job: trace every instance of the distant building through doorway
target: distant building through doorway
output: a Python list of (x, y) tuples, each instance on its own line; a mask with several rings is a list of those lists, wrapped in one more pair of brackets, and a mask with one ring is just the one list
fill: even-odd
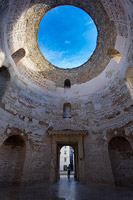
[(63, 146), (60, 151), (60, 175), (66, 175), (67, 173), (67, 169), (70, 164), (71, 170), (71, 174), (74, 174), (74, 168), (75, 170), (74, 163), (74, 149), (70, 146)]

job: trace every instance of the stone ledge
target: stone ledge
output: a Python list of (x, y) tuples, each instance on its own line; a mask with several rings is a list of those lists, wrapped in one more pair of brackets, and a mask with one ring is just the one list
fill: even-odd
[(88, 134), (88, 131), (86, 130), (76, 130), (78, 131), (74, 130), (60, 130), (62, 131), (58, 130), (60, 131), (56, 130), (48, 130), (48, 134), (51, 136), (55, 136), (55, 135), (59, 136), (64, 135), (71, 135), (75, 136), (80, 135), (84, 136)]

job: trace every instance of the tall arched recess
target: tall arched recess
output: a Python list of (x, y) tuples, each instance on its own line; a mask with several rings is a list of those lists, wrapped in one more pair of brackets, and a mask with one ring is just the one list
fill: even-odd
[(17, 184), (17, 185), (21, 183), (21, 179), (23, 172), (24, 163), (25, 157), (25, 143), (22, 137), (18, 135), (15, 135), (8, 137), (4, 142), (0, 148), (0, 185), (8, 185)]
[(13, 59), (16, 65), (25, 55), (26, 54), (25, 49), (21, 48), (20, 49), (13, 53), (12, 56)]
[(8, 84), (10, 80), (10, 74), (6, 66), (2, 66), (0, 69), (0, 101), (2, 99), (3, 95), (4, 95), (6, 90), (8, 86)]
[(116, 185), (122, 185), (124, 186), (133, 185), (133, 152), (130, 143), (123, 137), (115, 137), (109, 142), (108, 151), (109, 149), (109, 153), (112, 169), (113, 175), (114, 177), (114, 181)]
[(133, 65), (131, 66), (129, 66), (125, 74), (125, 81), (129, 84), (130, 88), (132, 91), (133, 94)]

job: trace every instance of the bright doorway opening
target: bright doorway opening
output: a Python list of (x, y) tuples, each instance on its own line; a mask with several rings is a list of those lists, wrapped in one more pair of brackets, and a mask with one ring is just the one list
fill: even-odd
[(60, 158), (59, 173), (60, 177), (63, 176), (69, 176), (69, 171), (70, 173), (70, 177), (74, 177), (75, 175), (75, 164), (74, 151), (73, 147), (66, 145), (67, 146), (63, 146), (60, 150)]

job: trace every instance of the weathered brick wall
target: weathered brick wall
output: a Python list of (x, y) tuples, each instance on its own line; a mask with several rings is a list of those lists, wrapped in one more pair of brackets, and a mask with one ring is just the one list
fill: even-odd
[[(133, 138), (132, 134), (133, 130), (133, 103), (132, 98), (126, 85), (123, 81), (116, 82), (116, 85), (110, 85), (110, 89), (102, 91), (92, 95), (92, 97), (85, 101), (81, 100), (80, 109), (79, 107), (77, 111), (74, 107), (75, 112), (75, 116), (77, 116), (77, 122), (80, 118), (80, 123), (86, 125), (89, 133), (85, 140), (84, 139), (85, 145), (85, 149), (86, 181), (89, 183), (93, 182), (94, 183), (113, 183), (112, 171), (108, 151), (108, 143), (112, 138), (117, 136), (121, 136), (129, 140), (131, 145), (133, 146)], [(86, 119), (82, 117), (86, 115)]]
[[(60, 5), (67, 3), (78, 6), (90, 13), (96, 24), (99, 32), (98, 43), (96, 51), (89, 61), (79, 68), (65, 71), (54, 67), (43, 58), (39, 51), (35, 37), (37, 33), (38, 24), (44, 12), (57, 5), (55, 1), (16, 1), (11, 0), (6, 3), (2, 1), (3, 20), (1, 26), (4, 29), (0, 30), (1, 38), (0, 42), (1, 48), (9, 62), (8, 68), (10, 75), (9, 80), (0, 72), (1, 89), (0, 94), (0, 144), (1, 150), (0, 157), (1, 171), (3, 168), (3, 157), (5, 154), (5, 161), (10, 168), (8, 160), (11, 160), (11, 156), (7, 158), (7, 153), (9, 149), (2, 145), (9, 136), (16, 134), (24, 138), (25, 142), (25, 156), (23, 168), (23, 174), (21, 178), (22, 183), (33, 183), (45, 181), (49, 181), (50, 176), (51, 154), (51, 139), (47, 134), (47, 129), (62, 130), (66, 129), (79, 130), (84, 129), (88, 130), (88, 134), (84, 140), (84, 148), (85, 156), (84, 160), (86, 175), (86, 183), (113, 183), (114, 181), (110, 160), (108, 149), (108, 144), (111, 139), (116, 136), (120, 136), (126, 138), (130, 143), (133, 149), (133, 87), (124, 80), (124, 75), (128, 67), (132, 65), (132, 27), (131, 21), (132, 17), (131, 6), (131, 1), (117, 1), (113, 0), (108, 2), (103, 0), (99, 1), (59, 1)], [(122, 54), (122, 59), (118, 62), (106, 55), (108, 46), (112, 46)], [(27, 54), (15, 65), (11, 55), (20, 48), (24, 48)], [(71, 104), (71, 114), (72, 118), (67, 119), (63, 119), (63, 106), (66, 102)], [(72, 85), (70, 89), (64, 92), (64, 80), (69, 78)], [(19, 155), (20, 149), (15, 149), (15, 159)]]
[[(21, 183), (21, 179), (23, 171), (24, 164), (25, 158), (25, 147), (24, 143), (17, 144), (17, 139), (19, 139), (19, 136), (11, 136), (13, 137), (9, 138), (1, 145), (0, 150), (0, 185), (6, 185), (19, 184)], [(15, 141), (14, 142), (12, 138), (15, 137)]]
[(112, 139), (109, 144), (109, 154), (112, 168), (112, 172), (113, 172), (116, 185), (132, 185), (133, 183), (133, 158), (132, 160), (133, 152), (130, 143), (125, 138), (121, 137), (116, 137)]
[[(27, 3), (27, 0), (22, 3), (19, 1), (12, 1), (10, 9), (10, 15), (8, 19), (6, 31), (8, 40), (7, 43), (10, 53), (12, 54), (20, 48), (24, 48), (26, 52), (26, 59), (23, 59), (23, 63), (18, 63), (18, 69), (20, 74), (28, 78), (28, 79), (36, 84), (45, 88), (46, 83), (45, 79), (53, 81), (56, 86), (63, 87), (65, 78), (70, 78), (72, 84), (85, 82), (93, 78), (103, 71), (107, 64), (109, 63), (110, 59), (107, 54), (107, 50), (109, 46), (114, 46), (116, 37), (116, 33), (113, 21), (110, 21), (100, 1), (81, 1), (83, 2), (65, 0), (57, 3), (57, 1), (32, 1), (31, 3)], [(38, 47), (37, 40), (37, 34), (39, 23), (44, 14), (50, 9), (56, 6), (65, 4), (74, 5), (81, 8), (91, 15), (95, 22), (97, 26), (98, 30), (98, 34), (97, 47), (94, 54), (92, 56), (86, 63), (82, 65), (82, 68), (78, 67), (77, 69), (66, 70), (60, 69), (54, 66), (47, 61), (43, 56), (40, 51)]]
[(1, 100), (5, 92), (7, 87), (8, 87), (8, 84), (10, 80), (10, 76), (9, 72), (5, 66), (4, 66), (0, 68), (0, 98)]

